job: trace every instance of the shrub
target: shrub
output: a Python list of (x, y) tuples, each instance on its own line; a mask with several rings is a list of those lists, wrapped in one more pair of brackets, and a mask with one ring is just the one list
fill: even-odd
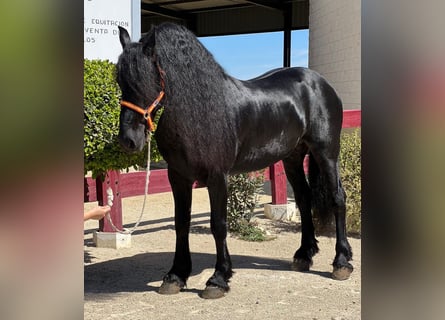
[(346, 214), (347, 212), (346, 222), (348, 233), (359, 236), (361, 228), (361, 145), (360, 130), (358, 129), (353, 130), (355, 131), (342, 133), (341, 141), (340, 164), (340, 172), (343, 186), (347, 196), (346, 205)]
[(241, 239), (252, 241), (265, 241), (265, 233), (261, 230), (249, 222), (253, 214), (253, 211), (258, 202), (258, 193), (260, 192), (264, 182), (264, 178), (263, 174), (258, 172), (259, 173), (245, 173), (229, 176), (228, 181), (228, 202), (227, 204), (228, 214), (227, 218), (229, 231), (239, 235)]
[[(117, 137), (119, 129), (119, 116), (120, 112), (119, 101), (121, 94), (119, 87), (115, 79), (115, 65), (108, 61), (94, 60), (84, 60), (84, 169), (85, 173), (91, 170), (93, 178), (102, 175), (109, 170), (114, 170), (127, 169), (132, 166), (137, 165), (142, 166), (146, 163), (147, 151), (147, 147), (145, 147), (143, 152), (129, 155), (122, 150), (117, 141)], [(159, 161), (161, 157), (154, 143), (152, 143), (151, 157), (153, 161)]]

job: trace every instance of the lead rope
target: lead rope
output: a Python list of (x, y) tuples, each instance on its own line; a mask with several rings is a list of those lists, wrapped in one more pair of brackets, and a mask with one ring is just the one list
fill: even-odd
[[(115, 232), (122, 234), (132, 234), (136, 229), (141, 221), (145, 208), (146, 200), (148, 192), (148, 188), (150, 172), (150, 164), (151, 142), (152, 134), (149, 130), (148, 141), (147, 163), (146, 172), (146, 179), (145, 184), (143, 204), (139, 218), (135, 224), (131, 229), (127, 229), (119, 230), (113, 223), (109, 212), (106, 215), (107, 219), (110, 224)], [(111, 207), (113, 203), (114, 196), (111, 187), (108, 187), (107, 192), (107, 204)]]

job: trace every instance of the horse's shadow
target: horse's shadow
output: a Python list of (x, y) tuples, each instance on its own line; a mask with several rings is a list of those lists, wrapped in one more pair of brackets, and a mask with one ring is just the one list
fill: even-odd
[[(137, 292), (158, 291), (159, 287), (150, 285), (150, 283), (160, 281), (169, 270), (174, 253), (170, 252), (159, 252), (155, 253), (145, 253), (113, 260), (98, 263), (84, 266), (84, 288), (86, 300), (89, 294), (104, 294), (126, 292)], [(290, 261), (286, 260), (272, 259), (262, 257), (238, 255), (232, 255), (232, 260), (235, 270), (240, 269), (279, 270), (292, 272), (290, 266)], [(207, 268), (214, 269), (214, 263), (215, 255), (206, 253), (192, 253), (193, 269), (191, 276), (197, 275)], [(309, 271), (311, 273), (326, 277), (330, 277), (330, 273)], [(189, 288), (184, 290), (198, 293), (197, 289)]]

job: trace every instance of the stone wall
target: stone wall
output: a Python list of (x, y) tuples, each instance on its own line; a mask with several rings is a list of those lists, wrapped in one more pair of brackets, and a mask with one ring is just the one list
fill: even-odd
[(342, 99), (344, 109), (361, 109), (361, 0), (311, 0), (309, 11), (309, 67), (317, 71), (327, 78), (337, 91)]

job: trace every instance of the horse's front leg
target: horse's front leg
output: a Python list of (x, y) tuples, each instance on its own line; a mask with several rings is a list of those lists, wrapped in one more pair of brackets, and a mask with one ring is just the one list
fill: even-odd
[(211, 230), (215, 240), (217, 257), (215, 267), (215, 271), (211, 278), (207, 281), (205, 289), (202, 294), (202, 297), (208, 299), (213, 299), (223, 297), (225, 293), (229, 291), (229, 281), (233, 274), (231, 261), (226, 242), (227, 230), (227, 176), (222, 174), (212, 176), (208, 179), (207, 184), (209, 194), (211, 209)]
[(169, 179), (173, 192), (175, 208), (175, 218), (176, 246), (174, 260), (172, 268), (163, 279), (163, 282), (159, 290), (159, 293), (164, 294), (177, 294), (186, 284), (186, 282), (191, 272), (192, 266), (189, 245), (189, 234), (191, 215), (192, 187), (193, 182), (180, 176), (179, 174), (174, 171), (169, 169), (168, 174)]

